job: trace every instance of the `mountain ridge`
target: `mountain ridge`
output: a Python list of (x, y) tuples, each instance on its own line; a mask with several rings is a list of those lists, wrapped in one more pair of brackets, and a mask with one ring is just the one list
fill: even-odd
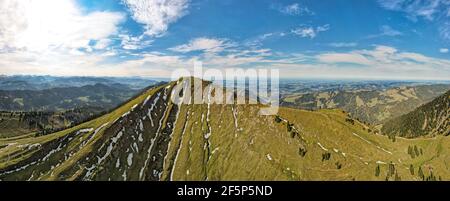
[[(449, 137), (439, 136), (434, 139), (409, 140), (400, 138), (393, 142), (385, 136), (368, 132), (367, 125), (355, 119), (351, 122), (348, 113), (335, 109), (327, 109), (316, 111), (308, 111), (281, 107), (278, 114), (273, 116), (259, 116), (260, 105), (212, 104), (208, 95), (204, 104), (173, 104), (170, 100), (174, 87), (181, 82), (172, 82), (165, 85), (153, 87), (109, 113), (98, 118), (66, 130), (39, 137), (23, 136), (12, 138), (0, 139), (0, 180), (7, 180), (401, 180), (426, 180), (430, 178), (448, 180), (450, 175), (444, 164), (449, 161), (448, 150), (443, 150), (436, 155), (436, 148), (450, 146)], [(410, 145), (416, 145), (423, 149), (423, 155), (412, 159), (407, 152)], [(411, 174), (410, 165), (416, 168), (411, 172), (417, 172), (418, 168), (433, 167), (432, 171), (424, 171), (423, 175)]]

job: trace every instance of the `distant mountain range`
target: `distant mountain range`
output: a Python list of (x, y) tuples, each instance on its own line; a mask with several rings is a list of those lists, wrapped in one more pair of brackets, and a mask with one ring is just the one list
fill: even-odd
[(139, 77), (87, 77), (75, 76), (69, 77), (47, 76), (18, 75), (14, 76), (0, 76), (0, 90), (40, 90), (56, 88), (73, 87), (80, 87), (88, 85), (102, 84), (106, 85), (121, 84), (126, 86), (129, 88), (136, 90), (142, 89), (150, 85), (153, 85), (159, 81), (163, 80), (158, 80)]
[(33, 133), (37, 135), (47, 134), (53, 132), (78, 124), (105, 112), (117, 106), (135, 95), (145, 88), (158, 83), (157, 81), (144, 78), (134, 77), (67, 77), (45, 76), (0, 76), (0, 137), (11, 137)]
[(394, 83), (394, 87), (386, 88), (382, 85), (369, 84), (363, 85), (351, 85), (344, 88), (339, 88), (323, 89), (316, 92), (293, 92), (285, 94), (280, 103), (285, 106), (311, 110), (339, 108), (348, 112), (353, 116), (364, 122), (372, 124), (381, 124), (390, 119), (412, 111), (419, 106), (432, 100), (450, 89), (450, 84), (404, 85), (398, 86), (398, 83)]
[(98, 83), (93, 85), (87, 85), (79, 87), (62, 87), (40, 90), (0, 90), (0, 110), (9, 111), (62, 111), (76, 108), (89, 107), (100, 107), (105, 109), (109, 109), (114, 107), (136, 94), (139, 90), (129, 88), (127, 85), (117, 83), (113, 83), (110, 85), (100, 84)]
[(446, 93), (423, 105), (411, 112), (386, 122), (382, 128), (382, 132), (388, 134), (396, 135), (406, 137), (415, 137), (427, 135), (433, 136), (440, 135), (450, 135), (450, 90), (446, 92)]

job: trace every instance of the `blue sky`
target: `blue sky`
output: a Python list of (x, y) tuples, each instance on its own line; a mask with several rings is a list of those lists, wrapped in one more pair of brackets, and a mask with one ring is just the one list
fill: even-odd
[(331, 0), (327, 1), (305, 0), (286, 0), (280, 1), (258, 0), (122, 0), (63, 0), (56, 2), (49, 0), (20, 1), (7, 0), (0, 2), (0, 9), (5, 11), (0, 17), (0, 74), (26, 74), (134, 76), (168, 77), (176, 68), (190, 68), (194, 60), (202, 61), (206, 68), (278, 68), (283, 77), (356, 78), (379, 79), (450, 79), (450, 2), (443, 0), (364, 0)]

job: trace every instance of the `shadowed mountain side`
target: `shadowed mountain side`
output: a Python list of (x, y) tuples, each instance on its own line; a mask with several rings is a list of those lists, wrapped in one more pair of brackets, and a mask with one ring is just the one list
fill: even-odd
[(436, 98), (430, 102), (423, 105), (411, 112), (389, 121), (384, 124), (382, 128), (382, 132), (384, 133), (406, 137), (415, 137), (427, 135), (435, 136), (438, 135), (450, 135), (450, 91), (447, 91), (446, 93)]

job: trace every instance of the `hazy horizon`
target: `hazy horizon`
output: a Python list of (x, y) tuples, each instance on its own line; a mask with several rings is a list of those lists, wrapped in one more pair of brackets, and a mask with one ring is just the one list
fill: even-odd
[[(279, 80), (284, 82), (287, 81), (343, 81), (354, 82), (375, 81), (373, 82), (380, 81), (388, 81), (411, 82), (421, 82), (442, 83), (446, 83), (450, 82), (450, 78), (446, 80), (442, 79), (443, 80), (437, 79), (412, 79), (378, 78), (369, 77), (363, 78), (333, 77), (280, 77)], [(169, 77), (141, 76), (139, 75), (121, 76), (104, 76), (100, 75), (96, 76), (69, 75), (59, 75), (41, 74), (43, 75), (37, 74), (14, 74), (8, 75), (4, 74), (0, 74), (0, 78), (3, 77), (48, 77), (69, 78), (73, 77), (86, 78), (132, 78), (149, 79), (153, 79), (165, 81), (171, 80), (172, 79)]]

